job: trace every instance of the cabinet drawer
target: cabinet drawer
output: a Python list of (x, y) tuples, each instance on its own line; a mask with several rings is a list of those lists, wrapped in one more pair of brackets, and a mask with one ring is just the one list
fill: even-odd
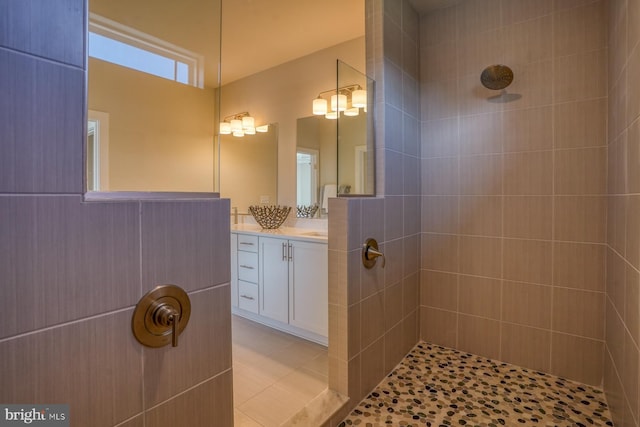
[(239, 308), (246, 310), (251, 312), (258, 313), (258, 287), (256, 284), (239, 281)]
[(237, 260), (238, 266), (238, 279), (241, 280), (254, 283), (258, 283), (258, 277), (259, 273), (258, 268), (258, 254), (249, 252), (238, 251), (238, 256)]
[(255, 252), (257, 253), (258, 249), (258, 236), (242, 234), (238, 234), (238, 250), (242, 251)]

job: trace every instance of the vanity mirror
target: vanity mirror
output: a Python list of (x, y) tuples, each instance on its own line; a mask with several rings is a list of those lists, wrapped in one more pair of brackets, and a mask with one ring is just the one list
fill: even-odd
[(296, 157), (297, 161), (296, 193), (298, 206), (312, 206), (317, 204), (319, 208), (315, 217), (324, 218), (328, 212), (328, 197), (375, 195), (373, 164), (374, 166), (373, 109), (373, 81), (360, 72), (342, 61), (337, 61), (337, 89), (322, 91), (313, 101), (314, 115), (297, 119)]
[(235, 137), (231, 135), (220, 135), (220, 156), (222, 160), (219, 165), (220, 173), (220, 197), (225, 198), (230, 198), (232, 209), (240, 214), (248, 214), (250, 205), (262, 205), (277, 204), (278, 143), (278, 125), (269, 123), (267, 132), (260, 132), (242, 137)]
[(217, 91), (219, 83), (221, 0), (139, 0), (134, 2), (121, 0), (90, 0), (88, 51), (88, 133), (86, 153), (88, 191), (162, 191), (215, 192), (214, 142), (216, 118), (218, 114)]

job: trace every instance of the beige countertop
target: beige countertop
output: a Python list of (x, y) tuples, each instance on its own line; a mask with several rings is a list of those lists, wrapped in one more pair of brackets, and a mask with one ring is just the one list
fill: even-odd
[(303, 240), (320, 243), (328, 243), (328, 237), (327, 230), (321, 229), (316, 229), (292, 227), (281, 227), (273, 230), (261, 228), (259, 225), (249, 224), (236, 224), (231, 226), (231, 232), (271, 237), (292, 238), (299, 240)]

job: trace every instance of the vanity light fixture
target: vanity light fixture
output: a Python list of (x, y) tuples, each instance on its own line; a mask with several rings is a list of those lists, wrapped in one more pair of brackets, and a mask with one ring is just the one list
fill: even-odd
[(359, 115), (359, 109), (363, 108), (366, 113), (367, 95), (366, 91), (359, 84), (353, 84), (330, 90), (320, 92), (317, 97), (313, 100), (312, 109), (314, 115), (322, 115), (331, 120), (337, 119), (341, 113), (347, 116), (355, 116)]
[(268, 132), (268, 125), (255, 126), (255, 121), (254, 117), (250, 116), (248, 112), (243, 112), (241, 113), (235, 114), (225, 117), (223, 121), (220, 123), (219, 132), (222, 135), (226, 135), (231, 134), (236, 137), (242, 137), (246, 135), (254, 135), (258, 132)]

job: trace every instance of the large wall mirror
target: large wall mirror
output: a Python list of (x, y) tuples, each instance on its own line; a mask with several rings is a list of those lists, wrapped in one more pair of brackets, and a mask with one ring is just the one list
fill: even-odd
[[(257, 164), (247, 155), (243, 165), (236, 165), (230, 173), (221, 173), (220, 194), (232, 194), (244, 176), (261, 168), (261, 180), (275, 180), (277, 199), (268, 198), (270, 204), (298, 206), (298, 166), (305, 143), (309, 150), (307, 160), (317, 150), (317, 160), (321, 171), (314, 186), (329, 184), (338, 187), (336, 159), (336, 120), (328, 124), (332, 130), (318, 129), (319, 120), (305, 120), (313, 115), (312, 102), (322, 92), (336, 87), (336, 60), (339, 59), (364, 73), (366, 65), (364, 0), (328, 0), (321, 2), (314, 0), (277, 0), (266, 2), (247, 0), (222, 0), (222, 56), (220, 100), (220, 119), (246, 113), (254, 119), (256, 124), (277, 123), (277, 172), (266, 173), (264, 161)], [(319, 142), (302, 136), (310, 127), (327, 135), (326, 145), (333, 143), (333, 149), (315, 147)], [(221, 172), (231, 160), (227, 155), (224, 145), (233, 141), (231, 136), (222, 134), (220, 156)], [(239, 213), (246, 213), (245, 203), (231, 195), (231, 207), (238, 207)], [(251, 144), (255, 135), (234, 138), (237, 144)], [(322, 197), (318, 192), (309, 190), (308, 195), (314, 194), (315, 202), (321, 203)], [(267, 194), (257, 194), (251, 199), (260, 203), (260, 197)], [(322, 160), (332, 151), (333, 160)], [(333, 169), (325, 174), (322, 168)], [(311, 180), (311, 172), (306, 177)]]
[(219, 82), (221, 0), (136, 0), (89, 0), (88, 131), (86, 155), (88, 191), (135, 191), (212, 192), (216, 190), (215, 141), (218, 108), (216, 99)]

